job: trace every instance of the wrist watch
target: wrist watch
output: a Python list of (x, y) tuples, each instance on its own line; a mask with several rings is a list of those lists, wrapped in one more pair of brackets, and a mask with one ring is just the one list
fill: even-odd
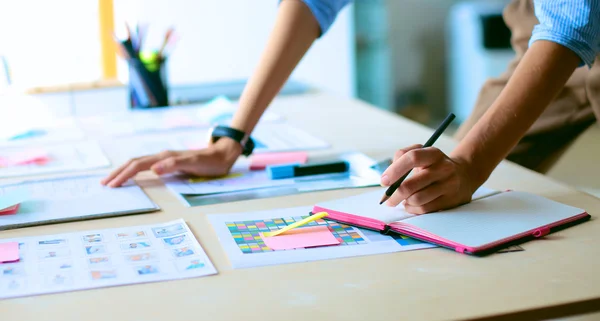
[(213, 127), (210, 132), (210, 139), (212, 143), (215, 143), (219, 138), (223, 137), (227, 137), (239, 143), (242, 147), (242, 155), (248, 156), (252, 153), (255, 146), (253, 141), (250, 136), (242, 131), (232, 128), (225, 126), (218, 125), (220, 126)]

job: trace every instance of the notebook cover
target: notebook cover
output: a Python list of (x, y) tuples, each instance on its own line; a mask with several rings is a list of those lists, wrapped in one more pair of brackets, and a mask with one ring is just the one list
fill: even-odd
[(589, 220), (591, 216), (586, 212), (571, 217), (548, 225), (539, 227), (480, 247), (471, 247), (458, 244), (454, 244), (431, 238), (412, 231), (406, 231), (400, 228), (395, 228), (375, 219), (367, 218), (360, 216), (327, 209), (319, 206), (314, 206), (311, 214), (326, 211), (329, 215), (324, 219), (335, 221), (349, 225), (381, 232), (383, 234), (393, 232), (443, 247), (448, 248), (460, 253), (481, 256), (493, 253), (501, 249), (509, 246), (526, 242), (583, 222)]
[(411, 232), (402, 230), (403, 229), (390, 228), (388, 232), (393, 232), (398, 234), (407, 236), (429, 243), (435, 244), (439, 246), (453, 250), (460, 253), (478, 256), (483, 256), (491, 254), (503, 248), (533, 240), (584, 222), (590, 219), (592, 217), (586, 212), (580, 214), (567, 219), (513, 236), (509, 238), (480, 247), (470, 247), (450, 244)]

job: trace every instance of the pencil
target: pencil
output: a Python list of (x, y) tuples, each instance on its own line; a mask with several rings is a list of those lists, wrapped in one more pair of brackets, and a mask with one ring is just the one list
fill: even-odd
[[(423, 148), (431, 147), (435, 142), (447, 128), (454, 119), (455, 115), (451, 112), (440, 125), (425, 144), (424, 143)], [(401, 177), (387, 189), (385, 193), (380, 202), (380, 205), (387, 201), (400, 186), (410, 173), (412, 170), (411, 168), (406, 174)]]

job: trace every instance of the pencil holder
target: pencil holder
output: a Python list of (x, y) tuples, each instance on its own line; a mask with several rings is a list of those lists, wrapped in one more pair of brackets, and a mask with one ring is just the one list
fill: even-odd
[(129, 70), (129, 82), (128, 86), (130, 98), (130, 105), (132, 109), (164, 107), (169, 105), (168, 94), (168, 87), (166, 79), (166, 73), (165, 60), (163, 59), (152, 61), (143, 61), (138, 58), (127, 59)]

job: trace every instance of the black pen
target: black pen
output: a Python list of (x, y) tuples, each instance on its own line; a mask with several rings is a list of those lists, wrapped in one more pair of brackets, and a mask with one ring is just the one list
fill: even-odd
[[(440, 125), (425, 144), (424, 143), (423, 148), (431, 147), (435, 142), (447, 128), (454, 119), (455, 115), (451, 112)], [(388, 188), (385, 193), (380, 202), (380, 205), (389, 199), (410, 173), (413, 170), (411, 169)]]

